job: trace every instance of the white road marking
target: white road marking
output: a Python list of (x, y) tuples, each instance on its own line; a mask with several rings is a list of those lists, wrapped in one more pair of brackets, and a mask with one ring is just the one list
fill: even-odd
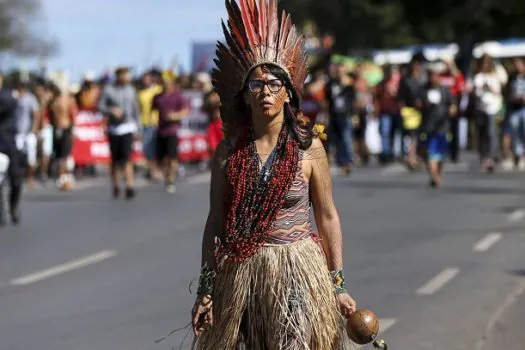
[(14, 286), (19, 285), (26, 285), (38, 282), (45, 279), (93, 264), (101, 262), (117, 255), (117, 251), (101, 251), (101, 252), (75, 260), (62, 264), (56, 265), (46, 269), (11, 280), (10, 284)]
[(515, 211), (508, 215), (508, 221), (513, 222), (519, 221), (525, 217), (525, 210), (515, 210)]
[(459, 272), (459, 268), (455, 267), (450, 267), (452, 268), (447, 268), (442, 271), (428, 282), (417, 290), (415, 294), (422, 295), (431, 295), (437, 292), (455, 277)]
[(502, 233), (489, 233), (483, 238), (474, 245), (473, 250), (475, 252), (483, 252), (487, 251), (497, 242), (502, 238)]
[(396, 319), (379, 319), (379, 330), (378, 334), (381, 334), (386, 331), (394, 325), (397, 321)]

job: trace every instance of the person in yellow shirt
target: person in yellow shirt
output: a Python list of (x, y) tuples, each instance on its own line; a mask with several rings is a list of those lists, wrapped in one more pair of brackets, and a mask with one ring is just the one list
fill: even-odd
[(156, 163), (156, 140), (157, 136), (158, 114), (157, 112), (152, 110), (152, 105), (154, 97), (162, 92), (162, 87), (154, 82), (154, 78), (151, 72), (146, 72), (142, 79), (143, 87), (139, 92), (138, 97), (141, 116), (141, 120), (143, 135), (143, 150), (147, 163), (147, 171), (146, 175), (148, 179), (155, 180), (159, 179), (158, 171)]

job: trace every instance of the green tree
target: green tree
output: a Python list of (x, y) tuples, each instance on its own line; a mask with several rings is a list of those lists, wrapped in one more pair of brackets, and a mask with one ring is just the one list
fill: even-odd
[(354, 48), (384, 48), (431, 42), (449, 42), (460, 41), (468, 35), (473, 35), (477, 41), (506, 38), (512, 36), (525, 36), (525, 0), (446, 0), (432, 1), (410, 0), (280, 0), (281, 4), (292, 13), (293, 18), (299, 23), (310, 21), (316, 24), (321, 32), (332, 32), (337, 38), (336, 49), (343, 51)]
[(49, 56), (56, 52), (58, 48), (57, 44), (54, 40), (40, 36), (42, 35), (39, 26), (38, 28), (41, 5), (39, 0), (0, 0), (0, 52), (5, 53), (12, 53), (19, 56)]

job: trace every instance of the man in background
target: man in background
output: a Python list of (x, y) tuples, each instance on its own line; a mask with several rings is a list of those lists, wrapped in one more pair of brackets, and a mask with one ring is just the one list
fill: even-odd
[(35, 96), (31, 93), (27, 82), (19, 82), (16, 87), (15, 93), (17, 98), (17, 107), (16, 114), (17, 132), (16, 141), (18, 150), (22, 152), (26, 157), (28, 174), (28, 184), (29, 188), (34, 188), (34, 174), (37, 163), (37, 134), (39, 129), (40, 119), (40, 107), (38, 101)]
[(50, 104), (50, 108), (54, 129), (54, 153), (58, 166), (58, 178), (57, 185), (60, 190), (69, 191), (73, 188), (73, 176), (71, 173), (72, 168), (69, 164), (72, 150), (73, 136), (74, 119), (77, 113), (77, 106), (74, 98), (69, 93), (66, 81), (58, 82), (52, 86), (53, 96)]
[(409, 142), (408, 144), (407, 165), (409, 169), (414, 170), (418, 165), (418, 152), (419, 134), (418, 130), (421, 124), (421, 116), (425, 91), (426, 78), (423, 63), (419, 57), (415, 56), (410, 64), (408, 70), (408, 74), (401, 79), (399, 89), (399, 98), (401, 106), (400, 112), (402, 117), (404, 133)]
[(134, 183), (134, 173), (133, 164), (131, 160), (133, 144), (134, 139), (138, 133), (139, 129), (140, 115), (135, 88), (131, 85), (131, 76), (128, 68), (124, 67), (120, 67), (115, 71), (116, 79), (115, 84), (107, 85), (104, 89), (98, 105), (99, 110), (107, 117), (107, 127), (109, 139), (111, 155), (111, 175), (113, 187), (113, 195), (116, 199), (120, 194), (120, 183), (121, 174), (124, 173), (126, 185), (126, 190), (125, 194), (127, 199), (131, 199), (135, 196)]
[(157, 111), (159, 119), (157, 142), (157, 159), (161, 167), (164, 171), (166, 182), (166, 191), (169, 193), (175, 193), (175, 179), (177, 170), (178, 148), (178, 131), (180, 127), (180, 121), (189, 115), (190, 110), (189, 104), (183, 96), (179, 85), (175, 82), (174, 77), (169, 74), (163, 74), (163, 92), (155, 97), (153, 101), (152, 111)]
[(328, 102), (330, 119), (330, 134), (335, 144), (336, 150), (336, 160), (339, 167), (344, 175), (348, 175), (351, 173), (353, 161), (352, 130), (351, 118), (353, 113), (353, 106), (355, 99), (355, 91), (352, 85), (352, 81), (347, 72), (346, 67), (342, 64), (337, 64), (333, 66), (331, 78), (326, 87), (326, 94)]
[(429, 68), (428, 83), (424, 88), (422, 96), (422, 122), (420, 130), (426, 150), (426, 161), (427, 167), (430, 177), (430, 187), (437, 188), (441, 186), (443, 164), (445, 160), (448, 149), (447, 133), (449, 129), (451, 112), (457, 108), (454, 103), (454, 99), (449, 88), (442, 86), (439, 74), (439, 70), (435, 66)]
[[(0, 73), (0, 153), (5, 154), (9, 159), (9, 163), (7, 173), (7, 178), (10, 184), (9, 203), (9, 210), (13, 224), (18, 224), (20, 220), (20, 211), (19, 207), (22, 191), (24, 171), (23, 166), (23, 160), (16, 146), (17, 124), (16, 115), (17, 105), (17, 101), (10, 92), (3, 88), (3, 77)], [(0, 184), (0, 214), (0, 225), (5, 225), (5, 213), (3, 197), (4, 180)]]
[(465, 80), (463, 75), (456, 66), (453, 57), (445, 57), (442, 61), (444, 65), (444, 71), (440, 73), (440, 84), (449, 90), (455, 105), (453, 109), (454, 113), (449, 116), (449, 132), (450, 138), (449, 151), (450, 159), (453, 163), (457, 163), (459, 158), (459, 124), (460, 126), (459, 104), (462, 96), (466, 89)]
[(510, 118), (509, 120), (512, 137), (513, 148), (513, 152), (517, 162), (518, 169), (522, 171), (525, 170), (525, 60), (522, 58), (514, 58), (513, 61), (514, 71), (509, 81), (507, 99)]

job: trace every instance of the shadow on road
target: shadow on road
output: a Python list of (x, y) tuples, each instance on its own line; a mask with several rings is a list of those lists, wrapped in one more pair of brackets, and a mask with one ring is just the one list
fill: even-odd
[(520, 269), (516, 270), (512, 270), (508, 271), (509, 274), (514, 276), (519, 277), (525, 278), (525, 269)]

